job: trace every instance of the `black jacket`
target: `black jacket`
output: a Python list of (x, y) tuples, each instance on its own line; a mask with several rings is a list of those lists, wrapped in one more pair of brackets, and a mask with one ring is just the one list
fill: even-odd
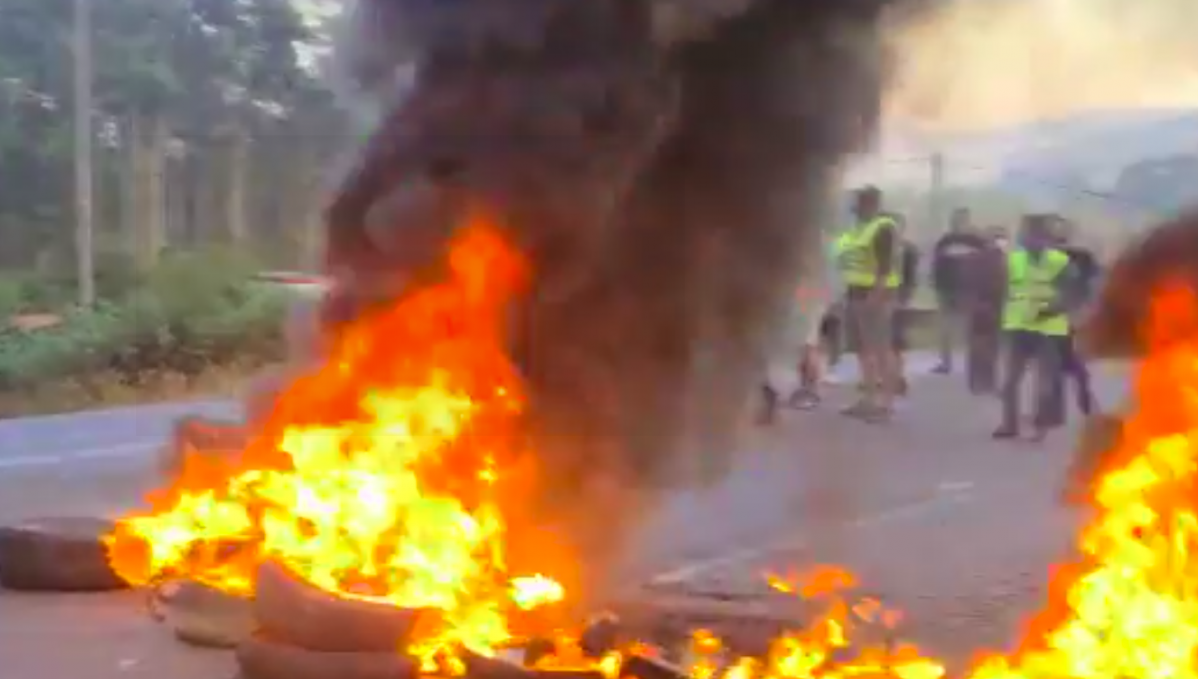
[(932, 283), (937, 293), (941, 298), (960, 299), (966, 294), (970, 277), (967, 269), (969, 261), (978, 253), (986, 249), (988, 243), (983, 237), (973, 234), (959, 234), (949, 233), (938, 240), (934, 248), (932, 258)]
[(902, 262), (901, 281), (899, 289), (899, 302), (904, 305), (909, 304), (918, 286), (919, 270), (921, 254), (918, 248), (914, 243), (904, 240), (902, 244)]
[(1101, 274), (1101, 268), (1096, 256), (1089, 250), (1085, 248), (1070, 246), (1063, 246), (1058, 248), (1069, 257), (1076, 284), (1082, 297), (1088, 299), (1093, 293), (1097, 282)]

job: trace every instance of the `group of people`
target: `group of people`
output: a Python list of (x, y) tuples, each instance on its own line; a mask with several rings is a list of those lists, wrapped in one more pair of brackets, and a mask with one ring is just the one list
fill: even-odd
[(953, 346), (963, 336), (966, 345), (967, 385), (975, 394), (997, 394), (1002, 399), (1002, 417), (993, 437), (1001, 439), (1019, 438), (1024, 427), (1020, 399), (1029, 369), (1034, 369), (1035, 404), (1030, 424), (1034, 441), (1066, 422), (1066, 383), (1074, 382), (1078, 409), (1086, 416), (1094, 414), (1096, 406), (1088, 368), (1076, 345), (1075, 325), (1097, 288), (1101, 272), (1098, 257), (1075, 241), (1075, 228), (1069, 220), (1052, 213), (1027, 214), (1022, 218), (1016, 243), (1010, 244), (1003, 229), (976, 230), (966, 209), (956, 210), (948, 233), (936, 243), (932, 281), (937, 293), (940, 321), (940, 362), (933, 371), (946, 375), (954, 372)]
[[(1004, 440), (1022, 435), (1021, 394), (1029, 373), (1035, 372), (1035, 409), (1030, 422), (1032, 438), (1038, 440), (1065, 421), (1066, 380), (1076, 381), (1078, 407), (1087, 416), (1096, 409), (1088, 370), (1074, 343), (1073, 323), (1093, 292), (1100, 271), (1094, 254), (1073, 243), (1074, 229), (1069, 221), (1055, 214), (1030, 214), (1023, 216), (1014, 244), (1004, 228), (977, 228), (968, 209), (957, 209), (931, 254), (931, 279), (938, 301), (940, 361), (932, 371), (945, 376), (955, 372), (954, 347), (964, 342), (967, 385), (973, 394), (1001, 396), (1002, 418), (993, 436)], [(907, 348), (908, 305), (919, 283), (920, 250), (910, 239), (901, 216), (884, 210), (882, 192), (873, 186), (855, 192), (852, 225), (830, 241), (825, 261), (830, 264), (821, 286), (826, 304), (811, 303), (812, 294), (803, 296), (800, 312), (805, 337), (799, 361), (799, 387), (786, 398), (771, 384), (765, 385), (763, 420), (771, 422), (782, 405), (805, 409), (817, 407), (826, 370), (838, 362), (846, 342), (856, 350), (860, 368), (859, 398), (842, 413), (869, 422), (885, 422), (893, 416), (895, 404), (907, 391), (903, 355)]]
[(784, 402), (778, 389), (767, 382), (764, 390), (763, 422), (771, 422), (782, 404), (808, 410), (820, 404), (820, 389), (826, 370), (836, 366), (847, 344), (855, 348), (861, 371), (860, 398), (842, 412), (847, 415), (871, 422), (886, 421), (892, 416), (896, 400), (907, 392), (903, 354), (906, 349), (905, 318), (897, 312), (908, 304), (918, 284), (919, 250), (907, 237), (905, 220), (898, 214), (883, 210), (883, 193), (875, 187), (867, 187), (855, 193), (852, 226), (830, 237), (821, 264), (824, 276), (808, 275), (817, 280), (818, 295), (800, 295), (796, 318), (804, 340), (799, 363), (799, 387)]

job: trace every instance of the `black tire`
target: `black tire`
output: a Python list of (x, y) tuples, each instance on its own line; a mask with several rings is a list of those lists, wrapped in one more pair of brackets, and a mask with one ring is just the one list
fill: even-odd
[(74, 592), (121, 590), (129, 587), (110, 567), (102, 538), (116, 527), (111, 520), (89, 517), (56, 517), (27, 520), (15, 525), (0, 528), (0, 586), (11, 590)]
[(312, 651), (329, 652), (398, 652), (405, 648), (417, 621), (424, 615), (437, 615), (431, 611), (398, 608), (391, 605), (341, 598), (305, 583), (281, 566), (268, 562), (259, 567), (257, 578), (254, 611), (260, 629), (267, 637), (280, 643)]
[(190, 581), (165, 583), (154, 592), (154, 607), (156, 612), (181, 641), (198, 647), (228, 649), (235, 648), (250, 638), (257, 626), (253, 613), (252, 604), (249, 600), (225, 593), (203, 584)]
[(307, 650), (259, 637), (251, 637), (239, 646), (236, 653), (236, 659), (240, 672), (239, 679), (413, 679), (418, 675), (415, 661), (393, 650), (389, 652), (324, 652)]
[(634, 677), (641, 679), (687, 679), (690, 675), (686, 670), (678, 666), (659, 659), (647, 657), (637, 654), (633, 654), (624, 660), (622, 672), (623, 676)]
[(485, 657), (467, 653), (464, 657), (465, 667), (465, 676), (471, 679), (604, 679), (603, 673), (597, 669), (579, 668), (561, 668), (541, 669), (522, 664), (500, 657)]
[(175, 421), (172, 438), (160, 455), (159, 470), (165, 479), (174, 480), (182, 472), (185, 458), (189, 455), (201, 455), (217, 464), (232, 462), (243, 451), (249, 440), (248, 429), (243, 425), (236, 422), (215, 420), (193, 416), (186, 416)]

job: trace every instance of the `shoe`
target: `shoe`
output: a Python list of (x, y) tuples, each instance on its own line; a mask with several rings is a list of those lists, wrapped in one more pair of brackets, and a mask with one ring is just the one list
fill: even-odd
[(931, 370), (932, 374), (941, 375), (950, 375), (952, 372), (952, 366), (948, 364), (944, 363), (939, 363)]
[(821, 402), (820, 397), (815, 393), (809, 390), (800, 389), (791, 395), (787, 401), (787, 406), (794, 409), (803, 410), (812, 410), (819, 406)]
[(996, 440), (1008, 440), (1018, 438), (1019, 434), (1019, 430), (1009, 427), (1000, 427), (992, 433), (992, 438)]
[(866, 418), (877, 408), (871, 404), (863, 401), (858, 401), (852, 405), (841, 410), (841, 414), (848, 417), (862, 418)]

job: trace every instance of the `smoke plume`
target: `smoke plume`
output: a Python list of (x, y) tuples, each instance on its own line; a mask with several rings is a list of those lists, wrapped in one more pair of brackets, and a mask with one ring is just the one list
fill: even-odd
[(404, 283), (438, 261), (445, 236), (468, 205), (489, 209), (532, 261), (535, 285), (516, 316), (512, 349), (526, 376), (532, 403), (529, 428), (545, 481), (543, 503), (555, 515), (571, 515), (570, 531), (598, 583), (624, 534), (663, 483), (716, 479), (731, 466), (738, 433), (789, 316), (805, 250), (813, 248), (844, 157), (870, 146), (879, 113), (884, 58), (877, 29), (886, 0), (363, 0), (353, 12), (342, 53), (351, 90), (380, 102), (381, 121), (328, 208), (329, 267), (341, 286), (331, 305), (340, 315), (358, 313), (371, 298), (401, 295)]
[(1083, 110), (1197, 106), (1198, 102), (1198, 46), (1192, 38), (1192, 28), (1198, 21), (1198, 4), (1190, 0), (954, 0), (911, 23), (888, 30), (898, 57), (896, 77), (887, 94), (887, 113), (897, 119), (946, 128), (977, 129), (1069, 115)]

